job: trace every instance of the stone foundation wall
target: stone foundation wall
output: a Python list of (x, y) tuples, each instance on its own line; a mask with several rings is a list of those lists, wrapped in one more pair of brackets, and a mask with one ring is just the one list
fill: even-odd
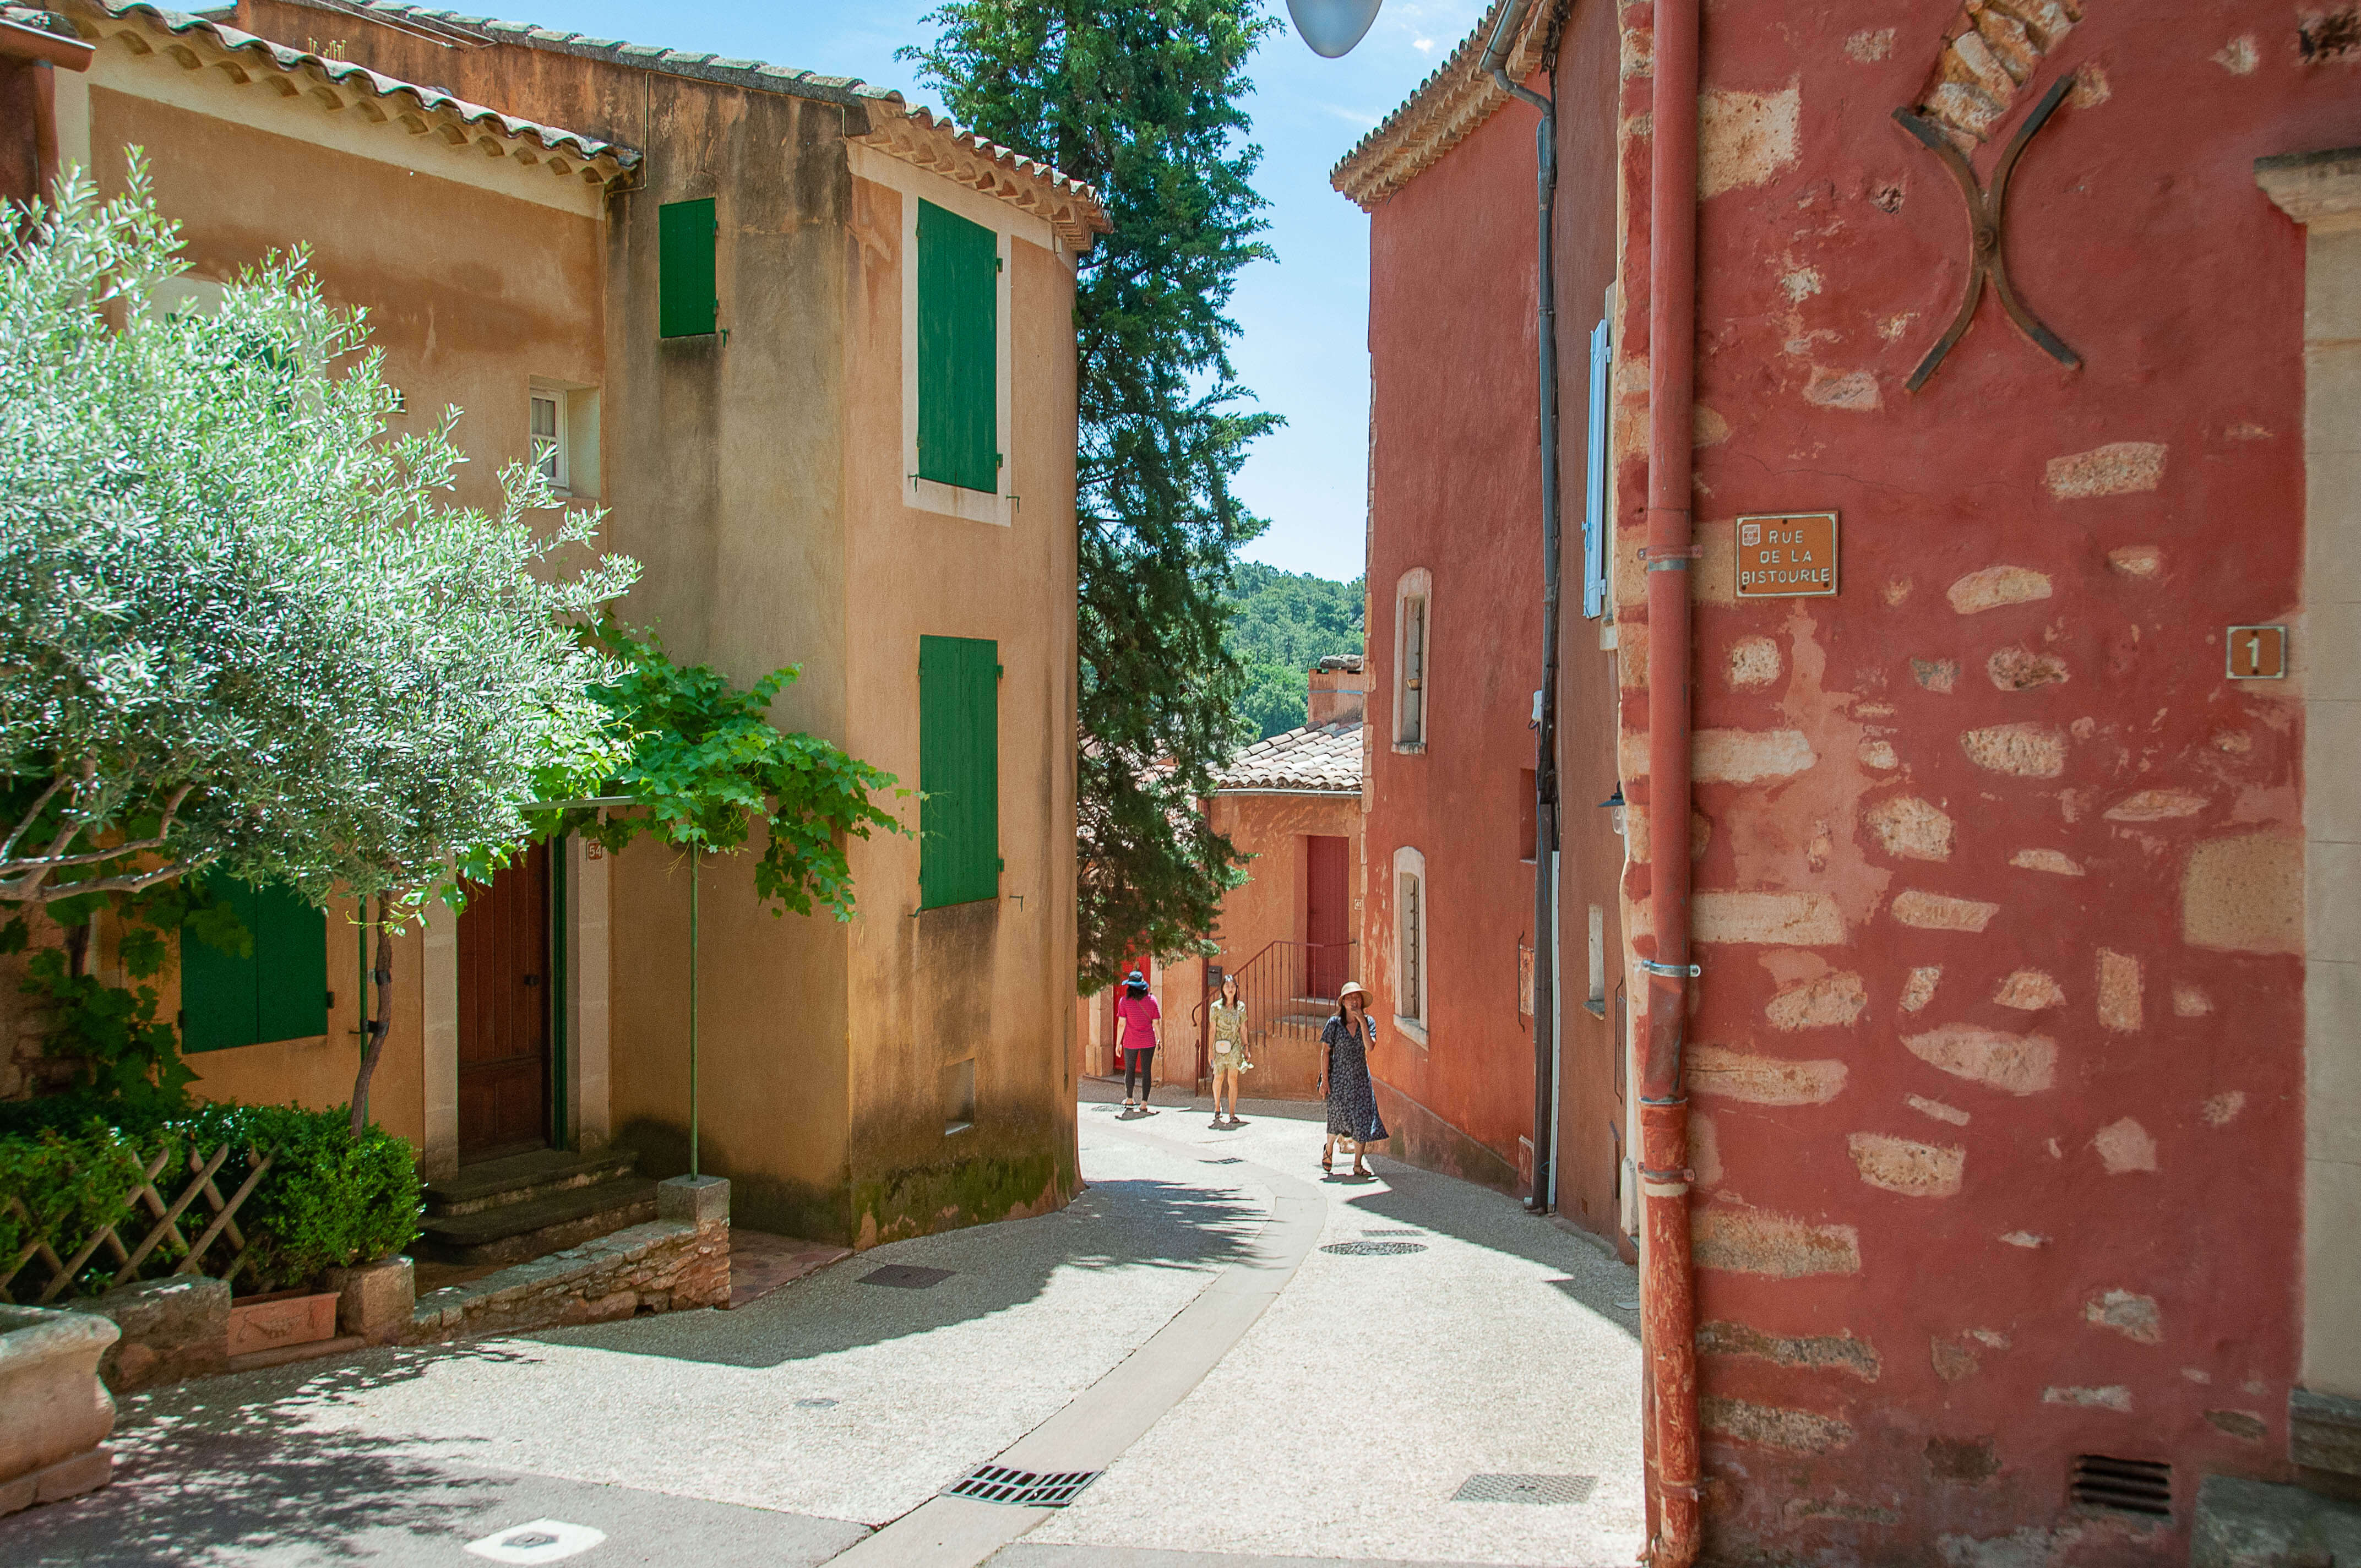
[(500, 1270), (476, 1281), (433, 1291), (416, 1301), (407, 1343), (424, 1343), (487, 1334), (602, 1321), (652, 1313), (727, 1304), (730, 1292), (730, 1225), (725, 1218), (703, 1222), (661, 1219), (618, 1232), (557, 1254)]

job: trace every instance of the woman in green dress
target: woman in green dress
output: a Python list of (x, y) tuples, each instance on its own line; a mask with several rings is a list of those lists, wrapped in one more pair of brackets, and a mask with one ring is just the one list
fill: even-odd
[(1240, 1074), (1252, 1067), (1247, 1044), (1246, 1009), (1235, 974), (1224, 974), (1219, 992), (1210, 1004), (1212, 1025), (1212, 1071), (1213, 1089), (1213, 1127), (1224, 1126), (1224, 1104), (1226, 1094), (1228, 1125), (1241, 1125), (1235, 1113)]

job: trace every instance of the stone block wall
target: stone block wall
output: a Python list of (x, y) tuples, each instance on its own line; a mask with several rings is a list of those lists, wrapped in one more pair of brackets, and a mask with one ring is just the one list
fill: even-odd
[(730, 1291), (730, 1227), (726, 1219), (701, 1223), (660, 1218), (462, 1285), (434, 1290), (416, 1302), (407, 1343), (424, 1343), (489, 1334), (602, 1321), (691, 1308), (726, 1306)]

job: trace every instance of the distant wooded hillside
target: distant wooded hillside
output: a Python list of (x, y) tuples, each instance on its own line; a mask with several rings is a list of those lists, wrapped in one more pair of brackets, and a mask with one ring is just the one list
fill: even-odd
[(1344, 583), (1307, 574), (1288, 573), (1262, 564), (1243, 561), (1236, 565), (1227, 645), (1247, 673), (1243, 711), (1259, 737), (1268, 737), (1302, 725), (1306, 719), (1309, 669), (1321, 656), (1364, 652), (1364, 582), (1359, 577)]

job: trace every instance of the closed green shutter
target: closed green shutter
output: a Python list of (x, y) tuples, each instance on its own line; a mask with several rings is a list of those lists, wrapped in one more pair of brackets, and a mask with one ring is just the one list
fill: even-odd
[(325, 914), (281, 888), (267, 887), (256, 894), (257, 1041), (275, 1041), (323, 1036), (326, 1031), (327, 955)]
[(234, 911), (253, 939), (250, 956), (240, 958), (184, 934), (181, 945), (181, 992), (183, 1050), (192, 1053), (324, 1035), (326, 1030), (326, 928), (324, 913), (277, 886), (258, 890), (232, 879), (208, 878), (210, 893)]
[(926, 636), (920, 639), (921, 909), (998, 897), (1000, 861), (997, 828), (997, 644), (993, 641)]
[(995, 232), (921, 200), (917, 215), (918, 474), (923, 478), (992, 494), (999, 491), (996, 353), (997, 338), (998, 245)]
[(717, 223), (715, 200), (709, 199), (667, 203), (659, 207), (659, 333), (664, 338), (709, 334), (718, 329), (718, 298), (716, 255)]
[[(225, 952), (186, 932), (181, 938), (181, 998), (183, 1052), (193, 1053), (255, 1044), (258, 943), (255, 955), (243, 958)], [(221, 877), (206, 878), (208, 890), (216, 901), (228, 906), (250, 935), (257, 929), (256, 891), (245, 883)]]

